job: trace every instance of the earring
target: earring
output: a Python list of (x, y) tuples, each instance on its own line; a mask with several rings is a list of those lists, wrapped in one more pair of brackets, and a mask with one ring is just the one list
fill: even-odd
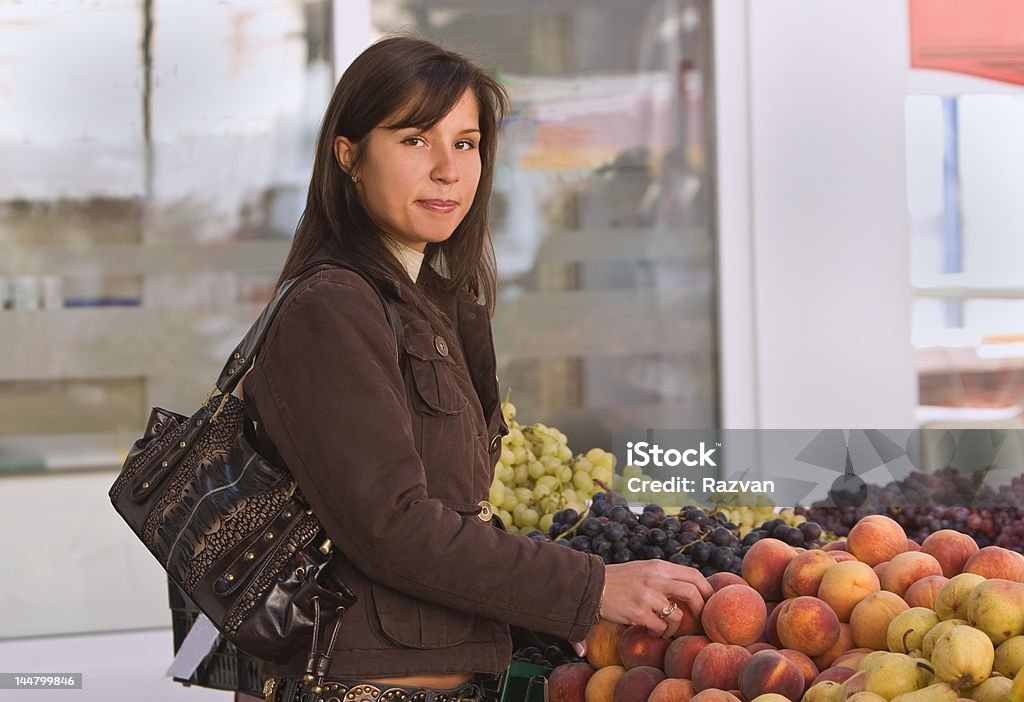
[(355, 175), (351, 175), (350, 177), (352, 181), (352, 182), (357, 184), (361, 182), (361, 178), (359, 176)]

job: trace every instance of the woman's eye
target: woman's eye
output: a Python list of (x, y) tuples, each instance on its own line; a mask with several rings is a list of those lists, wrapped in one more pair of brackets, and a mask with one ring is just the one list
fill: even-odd
[(409, 145), (418, 146), (424, 144), (425, 142), (422, 137), (416, 136), (411, 136), (413, 137), (408, 137), (401, 142)]
[(460, 150), (470, 150), (476, 148), (476, 144), (469, 140), (462, 140), (456, 143), (456, 148)]

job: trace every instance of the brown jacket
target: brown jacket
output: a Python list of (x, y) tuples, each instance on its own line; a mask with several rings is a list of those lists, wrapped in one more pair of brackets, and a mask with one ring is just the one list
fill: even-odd
[[(487, 499), (505, 425), (500, 410), (493, 344), (487, 310), (467, 295), (442, 290), (443, 278), (424, 264), (416, 284), (449, 316), (459, 334), (451, 339), (435, 335), (425, 318), (402, 294), (411, 279), (386, 281), (381, 290), (393, 299), (405, 330), (402, 368), (394, 354), (394, 338), (377, 295), (359, 275), (339, 268), (320, 272), (299, 284), (277, 315), (245, 387), (246, 405), (258, 424), (257, 449), (288, 466), (337, 548), (338, 573), (360, 599), (345, 615), (330, 675), (356, 677), (453, 672), (498, 672), (507, 667), (512, 652), (508, 624), (578, 640), (585, 636), (597, 609), (605, 578), (600, 557), (506, 533), (494, 519), (486, 520), (479, 503)], [(263, 668), (266, 675), (301, 674), (308, 651), (298, 651), (288, 664)]]

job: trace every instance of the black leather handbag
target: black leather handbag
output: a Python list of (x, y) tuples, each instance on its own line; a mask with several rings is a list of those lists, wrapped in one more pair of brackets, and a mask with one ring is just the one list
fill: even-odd
[[(355, 596), (328, 566), (333, 556), (331, 543), (289, 472), (260, 457), (246, 438), (247, 420), (242, 401), (231, 393), (252, 364), (275, 315), (297, 282), (328, 267), (341, 267), (360, 272), (346, 263), (330, 262), (311, 265), (283, 284), (232, 354), (205, 404), (190, 417), (154, 407), (142, 437), (135, 442), (109, 494), (114, 507), (164, 568), (228, 640), (253, 657), (279, 663), (290, 659), (296, 650), (309, 650), (306, 672), (310, 690), (321, 684), (329, 666), (343, 611), (355, 602)], [(397, 355), (402, 329), (397, 314), (371, 280), (367, 279), (379, 296), (395, 335)]]

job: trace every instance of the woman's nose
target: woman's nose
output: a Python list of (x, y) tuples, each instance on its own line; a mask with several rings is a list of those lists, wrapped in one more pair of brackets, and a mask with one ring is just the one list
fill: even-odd
[(438, 152), (436, 157), (432, 174), (432, 178), (440, 182), (448, 184), (459, 181), (459, 174), (455, 154), (453, 151), (445, 149)]

